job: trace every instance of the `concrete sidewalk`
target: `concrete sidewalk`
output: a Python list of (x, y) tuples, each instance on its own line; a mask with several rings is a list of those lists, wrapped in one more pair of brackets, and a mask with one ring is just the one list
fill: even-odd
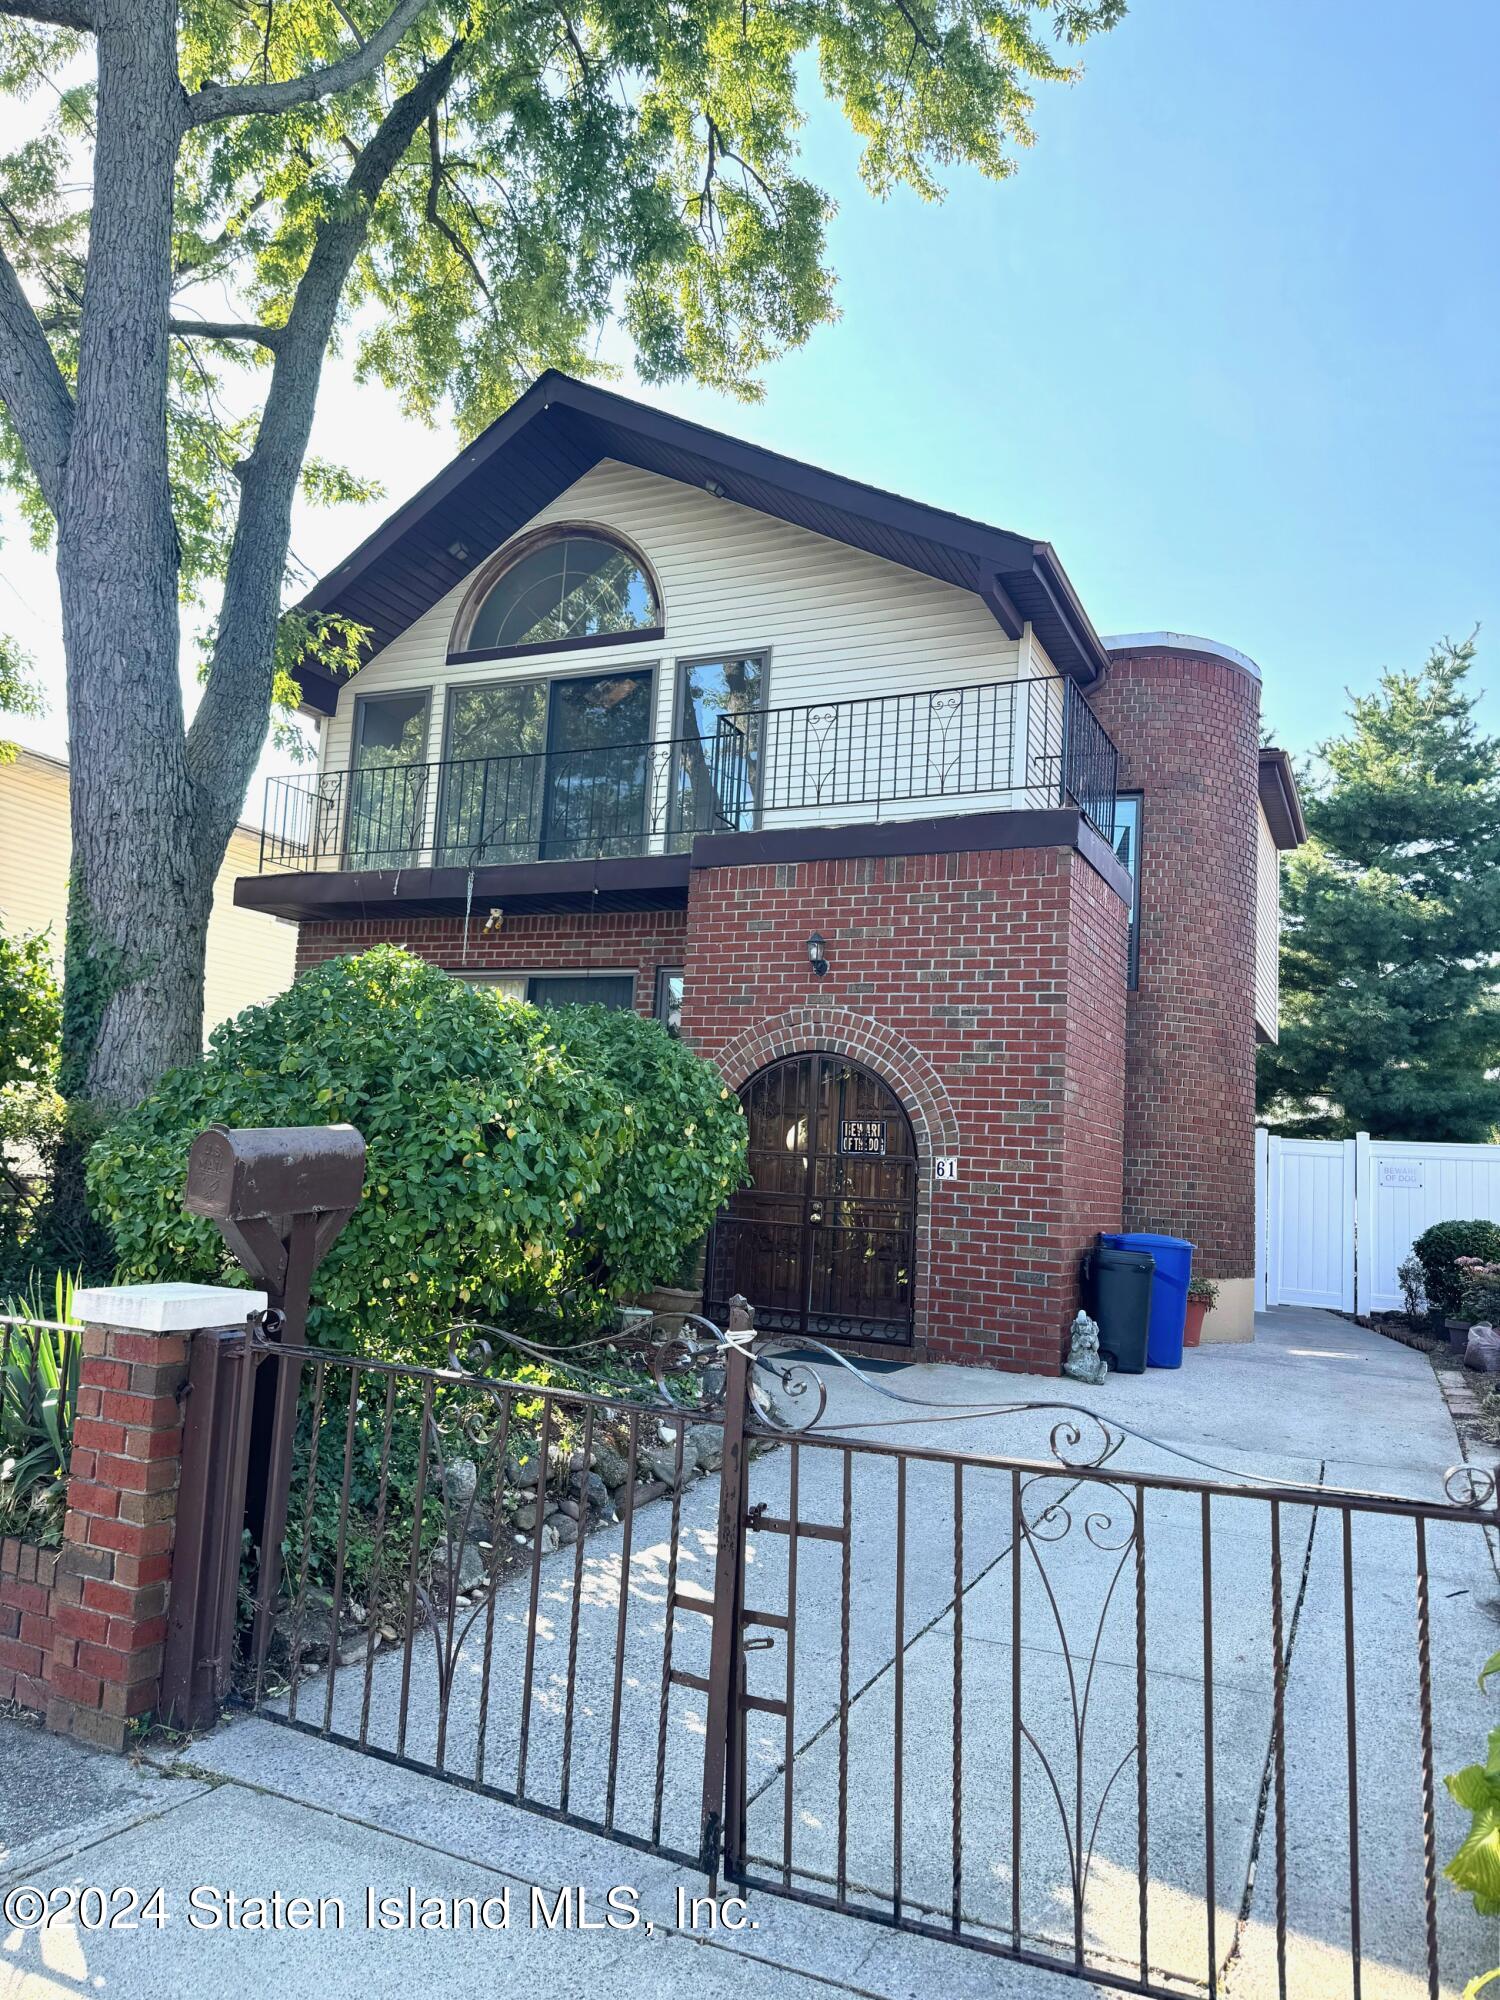
[[(155, 1770), (126, 1766), (0, 1723), (0, 1879), (164, 1889), (166, 1923), (130, 1931), (0, 1931), (0, 2000), (211, 1987), (237, 1995), (279, 1976), (319, 1980), (335, 1994), (420, 1981), (434, 1990), (662, 1991), (1034, 1994), (1052, 2000), (1102, 1989), (756, 1892), (743, 1932), (690, 1933), (677, 1924), (676, 1891), (703, 1892), (693, 1871), (258, 1719), (230, 1724)], [(1112, 1379), (1102, 1389), (930, 1367), (884, 1379), (902, 1393), (954, 1404), (1074, 1402), (1140, 1432), (1113, 1463), (1134, 1471), (1356, 1485), (1436, 1499), (1459, 1445), (1426, 1359), (1329, 1315), (1284, 1311), (1262, 1317), (1255, 1345), (1201, 1350), (1181, 1372)], [(1023, 1691), (1033, 1742), (1022, 1763), (1023, 1926), (1035, 1949), (1071, 1951), (1066, 1853), (1040, 1757), (1068, 1773), (1070, 1675), (1093, 1665), (1088, 1767), (1102, 1773), (1134, 1738), (1136, 1658), (1130, 1579), (1112, 1597), (1109, 1524), (1049, 1552), (1046, 1589), (1010, 1547), (1008, 1474), (967, 1473), (962, 1578), (965, 1909), (971, 1920), (1009, 1928), (1011, 1623), (1020, 1591)], [(1282, 1526), (1283, 1611), (1288, 1633), (1290, 1990), (1302, 2000), (1346, 1993), (1349, 1915), (1342, 1551), (1335, 1517), (1288, 1506)], [(1365, 1996), (1387, 2000), (1423, 1995), (1420, 1822), (1414, 1742), (1410, 1522), (1364, 1517), (1351, 1543), (1358, 1671)], [(1224, 1991), (1246, 2000), (1276, 1992), (1264, 1797), (1271, 1705), (1268, 1507), (1252, 1497), (1212, 1503), (1217, 1962)], [(1206, 1974), (1202, 1775), (1205, 1718), (1200, 1510), (1195, 1496), (1153, 1491), (1147, 1510), (1149, 1893), (1153, 1965)], [(955, 1643), (951, 1472), (913, 1463), (907, 1470), (907, 1614), (901, 1658), (910, 1770), (902, 1810), (906, 1894), (941, 1911), (951, 1878), (952, 1695)], [(615, 1530), (586, 1544), (573, 1779), (575, 1809), (600, 1811), (620, 1589), (628, 1596), (618, 1817), (627, 1831), (649, 1832), (662, 1634), (665, 1507), (641, 1513), (627, 1580)], [(861, 1458), (855, 1476), (847, 1762), (851, 1883), (890, 1881), (893, 1810), (892, 1460)], [(840, 1643), (834, 1545), (802, 1544), (792, 1812), (796, 1874), (814, 1884), (833, 1873)], [(1480, 1530), (1432, 1531), (1437, 1770), (1472, 1759), (1494, 1719), (1473, 1687), (1478, 1664), (1498, 1642), (1496, 1574)], [(924, 1419), (835, 1371), (830, 1420), (876, 1442), (1044, 1457), (1055, 1411)], [(1136, 1790), (1130, 1777), (1101, 1803), (1086, 1905), (1087, 1947), (1128, 1975), (1136, 1945)], [(528, 1791), (557, 1783), (572, 1552), (546, 1562)], [(187, 1901), (192, 1888), (339, 1898), (342, 1930), (194, 1930)], [(511, 1922), (501, 1933), (366, 1929), (365, 1891), (477, 1899), (510, 1885)], [(669, 1844), (694, 1849), (702, 1700), (673, 1696), (663, 1823)], [(530, 1928), (528, 1891), (578, 1885), (596, 1922), (612, 1885), (638, 1889), (643, 1920), (632, 1930), (565, 1932)], [(751, 1848), (782, 1858), (787, 1771), (780, 1723), (751, 1731)], [(1441, 1888), (1445, 1994), (1500, 1955), (1485, 1926)], [(683, 1580), (707, 1587), (717, 1492), (705, 1481), (683, 1499)], [(512, 1784), (517, 1686), (497, 1672), (483, 1740), (489, 1781)], [(802, 1519), (837, 1520), (842, 1470), (834, 1453), (801, 1447), (798, 1510)], [(463, 1774), (480, 1746), (477, 1671), (461, 1658), (449, 1726), (449, 1767)], [(784, 1538), (752, 1537), (749, 1602), (781, 1608), (788, 1589)], [(416, 1654), (408, 1754), (431, 1755), (434, 1660)], [(392, 1735), (400, 1660), (387, 1657), (372, 1682), (371, 1741)], [(786, 1511), (791, 1453), (756, 1460), (750, 1497)], [(520, 1643), (528, 1617), (524, 1579), (503, 1590), (496, 1660)], [(356, 1731), (361, 1676), (346, 1674), (330, 1695), (334, 1726)], [(751, 1654), (752, 1688), (779, 1693), (780, 1654)], [(1459, 1817), (1439, 1796), (1439, 1853), (1457, 1844)], [(678, 1620), (681, 1665), (697, 1667), (691, 1635)]]

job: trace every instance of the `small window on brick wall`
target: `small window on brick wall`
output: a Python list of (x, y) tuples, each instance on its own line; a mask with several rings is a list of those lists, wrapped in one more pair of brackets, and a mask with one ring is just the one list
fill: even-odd
[(679, 966), (662, 966), (657, 969), (656, 978), (654, 1015), (675, 1038), (680, 1035), (684, 982), (683, 968)]
[(1133, 989), (1138, 985), (1139, 959), (1140, 875), (1141, 798), (1137, 793), (1118, 796), (1115, 802), (1115, 854), (1129, 875), (1131, 884), (1129, 919), (1127, 974), (1128, 986)]
[(626, 974), (575, 974), (536, 976), (529, 979), (526, 998), (539, 1006), (560, 1006), (576, 1004), (594, 1004), (610, 1009), (629, 1010), (634, 1004), (634, 975)]

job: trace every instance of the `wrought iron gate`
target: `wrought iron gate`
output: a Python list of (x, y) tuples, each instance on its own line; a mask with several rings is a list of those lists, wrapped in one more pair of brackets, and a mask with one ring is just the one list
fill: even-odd
[(712, 1231), (707, 1260), (707, 1310), (722, 1315), (735, 1295), (752, 1296), (764, 1331), (910, 1346), (914, 1321), (919, 1162), (911, 1123), (895, 1092), (876, 1074), (841, 1056), (813, 1053), (783, 1059), (758, 1072), (740, 1091), (748, 1128), (751, 1184), (733, 1193)]
[[(434, 1370), (254, 1341), (259, 1368), (299, 1368), (305, 1383), (281, 1564), (263, 1564), (239, 1698), (280, 1723), (701, 1869), (714, 1878), (1149, 1995), (1220, 1994), (1234, 1966), (1251, 1966), (1266, 1993), (1453, 1991), (1484, 1967), (1460, 1898), (1439, 1891), (1438, 1774), (1478, 1754), (1486, 1722), (1480, 1697), (1454, 1691), (1483, 1660), (1499, 1513), (1490, 1475), (1460, 1467), (1444, 1499), (1409, 1499), (1229, 1474), (1064, 1404), (929, 1405), (861, 1376), (843, 1430), (824, 1429), (826, 1384), (811, 1366), (751, 1351), (746, 1314), (725, 1334), (703, 1322), (644, 1332), (656, 1397), (497, 1380), (473, 1352)], [(619, 1534), (547, 1551), (548, 1494), (570, 1494), (586, 1526), (595, 1464), (617, 1472)], [(899, 1427), (1007, 1418), (1033, 1450), (1012, 1456), (930, 1449)], [(534, 1477), (535, 1512), (506, 1517), (500, 1496)], [(303, 1651), (310, 1620), (327, 1637), (321, 1660)], [(1120, 1468), (1127, 1441), (1148, 1464)], [(364, 1621), (345, 1631), (351, 1594)]]

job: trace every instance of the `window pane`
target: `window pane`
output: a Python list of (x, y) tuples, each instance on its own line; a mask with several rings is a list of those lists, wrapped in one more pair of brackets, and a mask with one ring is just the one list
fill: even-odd
[(657, 1020), (663, 1024), (671, 1035), (677, 1037), (680, 1033), (684, 986), (683, 967), (663, 966), (657, 970), (654, 1013)]
[(459, 866), (535, 859), (539, 842), (545, 781), (542, 753), (545, 747), (548, 689), (545, 681), (529, 681), (455, 691), (450, 697), (439, 865)]
[(641, 852), (645, 835), (654, 698), (652, 674), (643, 672), (553, 682), (543, 858), (583, 858)]
[(1140, 800), (1138, 796), (1118, 796), (1115, 802), (1115, 854), (1131, 878), (1131, 901), (1129, 915), (1128, 982), (1133, 988), (1138, 978), (1140, 877), (1139, 870), (1140, 826)]
[(363, 768), (421, 761), (425, 758), (426, 740), (427, 697), (424, 693), (361, 700), (358, 705), (359, 719), (357, 762)]
[(393, 868), (409, 865), (422, 841), (427, 792), (426, 746), (428, 703), (425, 693), (361, 699), (356, 708), (355, 768), (350, 777), (346, 859), (353, 868)]
[(568, 535), (524, 556), (502, 574), (481, 605), (466, 642), (470, 650), (488, 650), (648, 629), (659, 623), (659, 612), (645, 574), (623, 549), (596, 536)]
[(555, 1007), (576, 1004), (596, 1004), (610, 1009), (629, 1010), (633, 1005), (633, 975), (564, 975), (536, 977), (529, 980), (527, 997), (534, 1005)]
[(751, 655), (688, 663), (682, 667), (681, 732), (673, 824), (682, 838), (701, 832), (741, 830), (752, 824), (757, 793), (759, 741), (757, 713), (764, 702), (764, 662), (762, 656)]

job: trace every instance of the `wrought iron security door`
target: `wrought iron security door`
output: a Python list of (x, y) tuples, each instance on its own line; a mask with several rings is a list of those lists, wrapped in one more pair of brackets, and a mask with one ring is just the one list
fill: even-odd
[(707, 1310), (717, 1317), (736, 1293), (755, 1299), (759, 1324), (768, 1331), (906, 1345), (912, 1340), (919, 1166), (910, 1122), (898, 1099), (879, 1077), (845, 1058), (819, 1053), (784, 1059), (755, 1075), (741, 1093), (748, 1124), (751, 1185), (735, 1194), (716, 1225), (708, 1265)]

